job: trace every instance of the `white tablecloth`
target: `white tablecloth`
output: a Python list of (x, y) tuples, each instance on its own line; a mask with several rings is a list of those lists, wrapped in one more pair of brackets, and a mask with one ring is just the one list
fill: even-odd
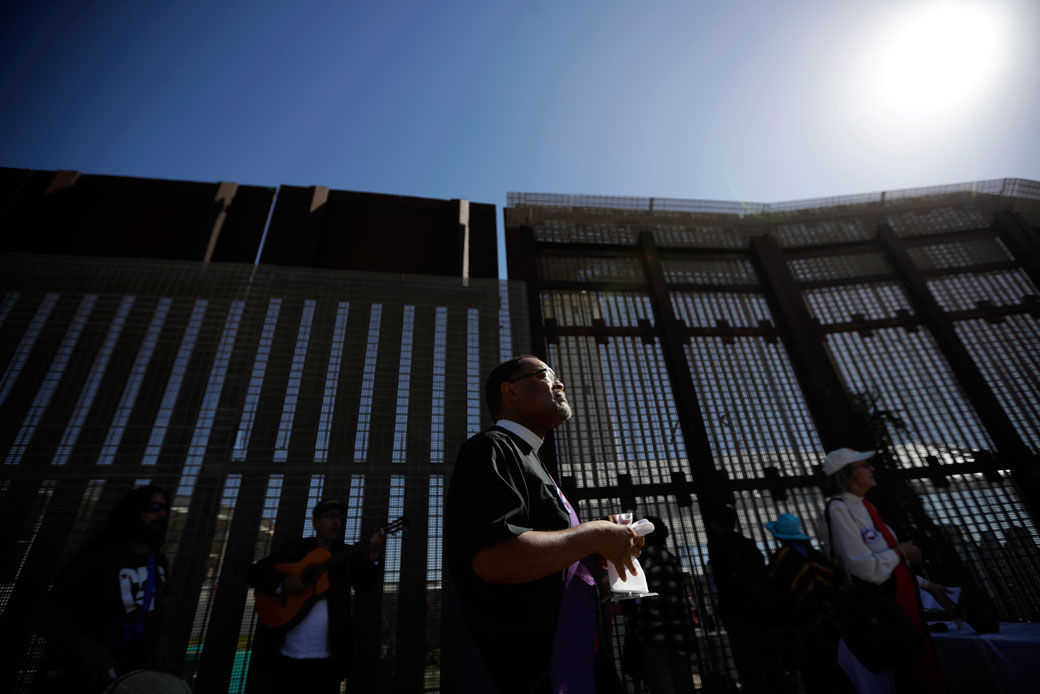
[(947, 676), (954, 694), (981, 692), (985, 694), (1030, 694), (1040, 691), (1040, 623), (1001, 623), (999, 634), (978, 634), (966, 624), (957, 630), (955, 623), (948, 623), (950, 632), (932, 634), (936, 652)]
[(839, 664), (849, 678), (858, 694), (891, 694), (894, 690), (891, 676), (889, 672), (873, 673), (861, 664), (851, 652), (842, 639), (839, 643), (838, 659)]
[[(950, 622), (946, 633), (932, 633), (934, 647), (954, 694), (1033, 694), (1040, 691), (1040, 623), (1001, 623), (999, 634), (977, 634), (971, 627), (964, 625), (958, 629), (955, 623)], [(839, 648), (839, 662), (852, 681), (858, 694), (888, 694), (894, 690), (888, 673), (871, 673), (858, 662), (842, 641)]]

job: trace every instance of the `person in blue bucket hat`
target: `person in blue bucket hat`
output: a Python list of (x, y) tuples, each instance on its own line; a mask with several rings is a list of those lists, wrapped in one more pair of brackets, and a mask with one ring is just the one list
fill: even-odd
[(796, 540), (809, 541), (810, 539), (802, 530), (802, 525), (800, 519), (795, 515), (788, 513), (782, 513), (777, 518), (777, 520), (768, 522), (763, 525), (779, 540)]
[(767, 572), (777, 591), (786, 601), (802, 639), (803, 652), (798, 666), (808, 693), (854, 692), (854, 688), (838, 663), (839, 625), (834, 615), (835, 602), (843, 598), (845, 587), (834, 566), (825, 555), (812, 547), (809, 536), (804, 533), (801, 520), (795, 514), (781, 513), (776, 519), (763, 524), (781, 544), (772, 557)]

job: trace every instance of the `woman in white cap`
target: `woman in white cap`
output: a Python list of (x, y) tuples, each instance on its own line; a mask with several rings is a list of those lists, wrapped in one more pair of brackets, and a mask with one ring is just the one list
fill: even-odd
[(864, 496), (877, 484), (873, 476), (874, 467), (868, 462), (876, 453), (840, 448), (827, 454), (822, 470), (827, 476), (825, 489), (829, 497), (825, 511), (825, 519), (829, 528), (832, 556), (844, 566), (851, 577), (880, 587), (897, 605), (923, 639), (923, 649), (911, 672), (895, 672), (897, 691), (948, 692), (948, 687), (923, 624), (917, 586), (931, 593), (944, 608), (951, 610), (956, 608), (947, 595), (948, 588), (910, 573), (910, 564), (922, 560), (921, 550), (910, 541), (899, 542), (891, 528), (883, 522), (877, 510)]

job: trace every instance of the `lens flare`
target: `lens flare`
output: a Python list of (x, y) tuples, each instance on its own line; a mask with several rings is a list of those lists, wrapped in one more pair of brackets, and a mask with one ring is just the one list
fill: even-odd
[(896, 117), (915, 118), (956, 117), (956, 112), (981, 96), (1002, 65), (1001, 27), (998, 15), (989, 6), (978, 4), (939, 2), (920, 6), (897, 13), (873, 50), (873, 88), (868, 90), (877, 98), (877, 107)]

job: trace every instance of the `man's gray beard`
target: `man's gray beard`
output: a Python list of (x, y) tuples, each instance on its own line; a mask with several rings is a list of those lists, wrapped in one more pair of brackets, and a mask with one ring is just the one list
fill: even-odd
[(556, 405), (557, 409), (564, 417), (563, 421), (567, 421), (572, 417), (573, 413), (572, 408), (569, 403), (565, 402), (557, 402)]

